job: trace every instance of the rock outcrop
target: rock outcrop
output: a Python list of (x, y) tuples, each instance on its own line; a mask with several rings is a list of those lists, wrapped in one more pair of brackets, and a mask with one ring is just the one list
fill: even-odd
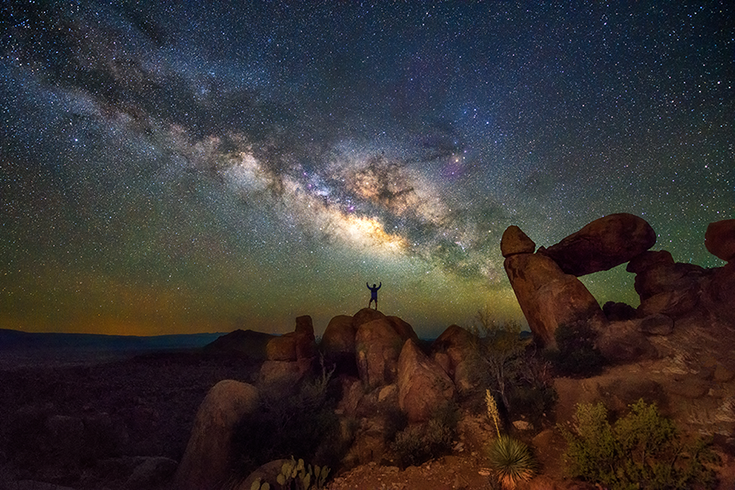
[(320, 349), (327, 357), (335, 356), (350, 355), (354, 356), (356, 328), (353, 321), (353, 317), (348, 315), (340, 315), (331, 319), (326, 328), (321, 340)]
[(296, 326), (294, 331), (280, 336), (276, 336), (269, 340), (266, 346), (266, 361), (261, 365), (260, 383), (265, 385), (295, 386), (311, 368), (317, 352), (313, 326), (311, 316), (296, 317)]
[(229, 476), (230, 464), (232, 460), (231, 445), (234, 428), (244, 415), (254, 412), (257, 408), (259, 397), (258, 390), (252, 385), (232, 380), (223, 380), (216, 384), (209, 392), (199, 407), (189, 441), (175, 477), (175, 488), (182, 490), (217, 490)]
[(730, 262), (735, 259), (735, 219), (730, 219), (714, 222), (709, 224), (705, 234), (705, 246), (710, 253), (723, 260)]
[(470, 390), (473, 386), (472, 372), (478, 367), (474, 365), (479, 361), (475, 357), (479, 340), (476, 336), (458, 325), (450, 325), (432, 344), (432, 359), (439, 364), (455, 383), (456, 388), (459, 392)]
[(591, 323), (597, 326), (603, 325), (606, 321), (598, 302), (581, 282), (573, 275), (564, 273), (554, 260), (537, 252), (511, 255), (505, 259), (504, 266), (517, 299), (537, 342), (545, 346), (555, 346), (554, 334), (560, 325), (568, 325), (579, 322)]
[(609, 269), (618, 265), (625, 263), (653, 246), (656, 240), (656, 233), (645, 220), (631, 214), (622, 213), (609, 215), (594, 221), (585, 226), (577, 232), (565, 238), (559, 243), (548, 248), (541, 247), (537, 252), (553, 259), (565, 273), (580, 276)]
[(407, 340), (402, 348), (398, 363), (398, 375), (397, 379), (399, 407), (406, 413), (409, 422), (423, 422), (429, 420), (433, 411), (444, 403), (452, 399), (455, 391), (453, 382), (440, 366), (420, 350), (418, 346), (411, 340)]
[(368, 391), (380, 386), (393, 383), (396, 376), (398, 359), (405, 340), (396, 331), (393, 325), (387, 318), (383, 317), (362, 324), (358, 327), (356, 335), (356, 360), (359, 376)]

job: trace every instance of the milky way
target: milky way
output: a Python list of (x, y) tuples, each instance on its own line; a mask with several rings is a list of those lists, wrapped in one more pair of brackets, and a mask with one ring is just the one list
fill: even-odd
[[(506, 227), (516, 223), (539, 245), (551, 245), (596, 218), (625, 211), (645, 218), (658, 233), (656, 248), (670, 250), (676, 260), (714, 268), (724, 263), (707, 253), (702, 242), (707, 223), (735, 216), (735, 62), (734, 9), (726, 2), (631, 2), (534, 4), (449, 2), (443, 4), (330, 2), (166, 2), (10, 2), (2, 7), (0, 202), (0, 328), (131, 334), (183, 333), (248, 328), (277, 332), (291, 331), (296, 315), (310, 314), (319, 333), (333, 315), (356, 313), (370, 299), (365, 283), (382, 282), (380, 310), (408, 321), (424, 336), (434, 336), (453, 322), (467, 327), (480, 308), (500, 318), (522, 318), (503, 269), (498, 241)], [(632, 278), (622, 267), (582, 279), (601, 303), (611, 299), (638, 305)]]

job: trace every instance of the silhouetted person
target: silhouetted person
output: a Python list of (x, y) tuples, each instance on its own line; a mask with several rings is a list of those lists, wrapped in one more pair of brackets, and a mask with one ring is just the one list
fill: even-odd
[(374, 283), (371, 287), (367, 282), (366, 285), (371, 292), (371, 297), (368, 306), (368, 309), (374, 300), (375, 304), (375, 310), (379, 309), (378, 308), (378, 299), (377, 295), (378, 290), (382, 287), (382, 282), (380, 282), (380, 283), (377, 287)]

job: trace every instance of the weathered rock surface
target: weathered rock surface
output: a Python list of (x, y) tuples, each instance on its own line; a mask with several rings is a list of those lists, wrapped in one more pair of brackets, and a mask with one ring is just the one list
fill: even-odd
[(400, 318), (396, 316), (387, 316), (388, 321), (391, 323), (398, 334), (404, 341), (410, 339), (418, 342), (418, 337), (411, 325)]
[(354, 354), (355, 350), (355, 344), (356, 328), (353, 321), (353, 317), (348, 315), (340, 315), (331, 319), (326, 328), (321, 340), (320, 349), (326, 356), (346, 354)]
[(359, 325), (356, 335), (356, 360), (359, 376), (368, 391), (380, 386), (393, 383), (396, 376), (398, 359), (404, 342), (403, 338), (396, 331), (392, 323), (383, 315), (382, 317)]
[(275, 361), (295, 361), (301, 359), (316, 357), (316, 348), (314, 332), (312, 321), (310, 316), (302, 316), (296, 318), (296, 327), (294, 331), (271, 339), (266, 346), (267, 359)]
[(574, 276), (563, 272), (553, 259), (545, 255), (536, 254), (518, 254), (507, 257), (504, 263), (505, 269), (522, 310), (537, 341), (544, 345), (555, 345), (554, 333), (560, 325), (575, 323), (581, 321), (598, 326), (604, 324), (606, 320), (598, 303), (584, 285)]
[(735, 219), (730, 219), (714, 222), (709, 224), (705, 234), (705, 246), (710, 253), (723, 260), (730, 262), (735, 258)]
[(353, 317), (353, 321), (355, 328), (359, 328), (359, 326), (365, 323), (375, 320), (382, 319), (386, 317), (384, 314), (377, 310), (370, 308), (363, 308), (356, 313)]
[(648, 340), (645, 334), (641, 331), (640, 326), (642, 322), (639, 320), (629, 320), (631, 321), (612, 322), (598, 334), (597, 345), (600, 352), (610, 364), (621, 364), (633, 362), (645, 359), (653, 359), (659, 356), (655, 348)]
[(175, 476), (175, 488), (182, 490), (216, 490), (228, 478), (232, 457), (230, 450), (234, 428), (243, 416), (257, 409), (259, 397), (258, 390), (252, 385), (232, 380), (223, 380), (216, 384), (209, 392), (199, 407), (185, 452)]
[(476, 355), (479, 339), (472, 333), (457, 325), (450, 325), (432, 344), (432, 359), (439, 364), (452, 379), (458, 391), (465, 391), (473, 388), (473, 372), (479, 367), (475, 364), (479, 362)]
[(266, 345), (266, 360), (261, 367), (259, 382), (263, 385), (295, 386), (311, 368), (317, 352), (313, 326), (311, 316), (296, 317), (296, 326), (294, 331), (280, 336), (273, 337)]
[(504, 232), (501, 239), (501, 252), (504, 258), (520, 253), (534, 253), (536, 245), (517, 225), (510, 225)]
[(541, 247), (537, 252), (553, 259), (565, 273), (580, 276), (600, 271), (604, 271), (628, 261), (652, 247), (656, 240), (656, 233), (647, 222), (641, 218), (627, 213), (609, 215), (594, 221), (585, 226), (577, 232), (565, 238), (560, 242), (548, 248)]
[(692, 310), (698, 305), (702, 281), (709, 273), (704, 269), (694, 264), (675, 263), (668, 251), (647, 251), (630, 261), (626, 269), (630, 272), (636, 272), (635, 289), (641, 298), (641, 303), (638, 309), (639, 316), (647, 316), (657, 314), (662, 314), (672, 317), (682, 316)]
[(420, 350), (413, 341), (409, 340), (403, 345), (398, 364), (398, 377), (397, 381), (399, 406), (407, 415), (409, 422), (419, 422), (426, 421), (431, 417), (432, 411), (453, 398), (455, 390), (453, 382), (440, 366)]
[(715, 269), (703, 284), (703, 293), (701, 296), (702, 303), (705, 309), (713, 314), (722, 321), (735, 326), (735, 289), (735, 262), (731, 262), (723, 267)]
[(131, 490), (140, 490), (159, 487), (166, 482), (168, 482), (170, 477), (174, 474), (177, 468), (177, 461), (166, 457), (144, 457), (136, 466), (132, 473), (125, 483), (125, 488)]

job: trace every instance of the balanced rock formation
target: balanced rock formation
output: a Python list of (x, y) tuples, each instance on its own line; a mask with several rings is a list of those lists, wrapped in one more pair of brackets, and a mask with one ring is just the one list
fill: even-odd
[(652, 247), (656, 241), (656, 233), (644, 219), (631, 214), (621, 213), (609, 215), (591, 222), (575, 233), (564, 238), (561, 242), (548, 248), (541, 247), (537, 252), (553, 259), (565, 273), (580, 276), (609, 269), (626, 262)]
[(710, 253), (723, 260), (730, 262), (735, 259), (735, 219), (728, 219), (709, 224), (705, 234), (705, 246)]
[(412, 340), (407, 340), (402, 348), (398, 363), (398, 375), (397, 379), (399, 407), (406, 413), (409, 422), (423, 422), (429, 420), (433, 411), (444, 403), (452, 399), (455, 391), (453, 382), (440, 366), (420, 350)]
[(504, 258), (505, 257), (521, 253), (534, 253), (536, 245), (517, 225), (511, 225), (504, 232), (501, 239), (501, 252)]
[(218, 490), (229, 476), (232, 459), (231, 448), (232, 437), (235, 427), (244, 415), (252, 413), (257, 409), (259, 397), (258, 390), (252, 385), (232, 380), (223, 380), (212, 387), (200, 406), (196, 415), (193, 428), (183, 457), (175, 476), (175, 488), (182, 490)]
[(536, 341), (545, 346), (555, 346), (554, 334), (560, 325), (569, 325), (579, 322), (591, 323), (598, 327), (605, 323), (605, 318), (597, 301), (577, 277), (563, 272), (553, 259), (539, 253), (520, 253), (506, 257), (504, 264), (505, 269), (517, 299)]

